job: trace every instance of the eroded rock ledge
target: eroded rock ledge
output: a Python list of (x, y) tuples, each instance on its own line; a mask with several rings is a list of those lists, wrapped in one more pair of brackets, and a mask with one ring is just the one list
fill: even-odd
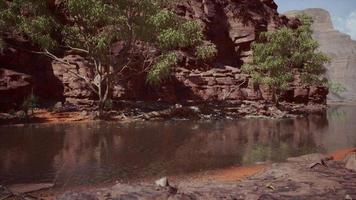
[[(244, 180), (240, 182), (218, 182), (214, 181), (201, 183), (189, 182), (183, 182), (177, 185), (171, 184), (173, 186), (167, 187), (160, 187), (148, 184), (129, 185), (123, 184), (118, 184), (110, 188), (78, 193), (69, 192), (57, 197), (58, 200), (77, 200), (82, 199), (86, 200), (105, 199), (133, 199), (137, 200), (168, 199), (187, 199), (196, 200), (200, 199), (204, 200), (209, 199), (229, 199), (233, 200), (240, 199), (248, 199), (252, 200), (265, 199), (356, 199), (356, 172), (351, 169), (346, 169), (344, 164), (350, 162), (346, 159), (345, 161), (328, 161), (327, 157), (320, 154), (312, 154), (296, 158), (290, 158), (286, 163), (274, 164), (266, 170)], [(351, 153), (351, 157), (355, 157), (355, 153)]]

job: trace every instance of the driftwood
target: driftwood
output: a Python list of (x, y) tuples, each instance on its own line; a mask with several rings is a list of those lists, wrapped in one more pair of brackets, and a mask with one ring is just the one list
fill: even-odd
[(318, 162), (313, 163), (308, 167), (312, 169), (319, 165), (325, 167), (327, 167), (327, 165), (324, 159), (322, 159)]
[(328, 167), (327, 162), (334, 159), (333, 157), (327, 157), (320, 159), (320, 161), (313, 163), (308, 167), (312, 169), (319, 165), (324, 167)]
[(51, 188), (55, 186), (54, 185), (53, 183), (39, 183), (37, 184), (21, 184), (13, 185), (9, 187), (1, 186), (0, 184), (0, 195), (1, 195), (2, 192), (4, 194), (1, 196), (0, 197), (0, 200), (5, 200), (9, 198), (14, 197), (19, 198), (25, 200), (32, 199), (36, 199), (34, 200), (41, 199), (37, 197), (30, 194), (29, 193)]

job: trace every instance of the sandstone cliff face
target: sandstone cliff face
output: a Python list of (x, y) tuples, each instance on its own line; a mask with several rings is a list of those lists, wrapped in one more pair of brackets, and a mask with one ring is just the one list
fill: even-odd
[[(241, 73), (239, 69), (244, 62), (248, 61), (251, 57), (250, 44), (257, 39), (259, 33), (266, 31), (272, 31), (279, 27), (286, 26), (294, 28), (298, 26), (298, 21), (294, 20), (290, 20), (285, 17), (279, 15), (277, 11), (277, 5), (271, 0), (240, 0), (236, 1), (226, 0), (214, 1), (216, 0), (185, 0), (176, 4), (173, 10), (180, 15), (190, 19), (195, 19), (201, 22), (204, 27), (206, 37), (214, 43), (218, 49), (218, 55), (212, 62), (207, 65), (202, 64), (190, 57), (188, 53), (182, 52), (184, 58), (180, 67), (174, 69), (170, 80), (166, 82), (160, 87), (152, 87), (146, 84), (144, 76), (134, 76), (131, 80), (118, 82), (113, 94), (115, 99), (153, 101), (160, 100), (172, 103), (185, 102), (189, 101), (198, 102), (238, 102), (244, 100), (271, 100), (272, 96), (266, 88), (254, 88), (249, 76)], [(53, 68), (57, 77), (65, 84), (64, 95), (67, 101), (74, 104), (84, 104), (88, 103), (93, 95), (90, 90), (85, 87), (85, 83), (76, 77), (72, 73), (64, 72), (63, 68), (54, 62)], [(301, 88), (300, 84), (297, 82), (291, 86), (285, 99), (292, 102), (299, 102), (306, 103), (309, 101), (319, 103), (324, 102), (327, 91), (322, 88), (311, 88), (307, 87)], [(69, 56), (65, 58), (77, 64), (77, 70), (83, 72), (87, 71), (85, 64), (76, 60)]]
[(284, 17), (280, 17), (277, 11), (277, 6), (273, 0), (202, 0), (184, 0), (177, 4), (175, 11), (180, 15), (201, 21), (205, 29), (206, 37), (214, 43), (217, 47), (219, 52), (216, 61), (217, 62), (230, 65), (237, 66), (241, 65), (242, 61), (251, 54), (250, 47), (251, 42), (255, 41), (259, 33), (277, 28), (288, 24), (289, 20)]
[(330, 100), (345, 101), (356, 101), (356, 81), (355, 83), (356, 75), (356, 41), (352, 40), (350, 36), (346, 34), (340, 32), (334, 28), (331, 19), (329, 12), (325, 10), (321, 9), (308, 9), (301, 11), (291, 11), (287, 13), (286, 12), (287, 16), (294, 16), (300, 13), (305, 13), (313, 17), (314, 21), (313, 29), (315, 39), (319, 41), (320, 45), (320, 50), (328, 55), (332, 58), (332, 62), (326, 66), (328, 70), (327, 74), (329, 79), (333, 82), (342, 84), (348, 91), (337, 94), (331, 92), (328, 97)]
[[(130, 79), (118, 81), (112, 93), (115, 100), (152, 101), (160, 100), (172, 103), (179, 103), (191, 101), (196, 102), (237, 102), (245, 100), (271, 100), (271, 93), (265, 88), (254, 88), (249, 76), (241, 73), (239, 69), (243, 63), (251, 59), (251, 43), (256, 40), (261, 32), (274, 30), (280, 27), (285, 26), (296, 28), (300, 22), (278, 14), (276, 5), (273, 0), (184, 0), (178, 2), (173, 9), (176, 13), (187, 18), (199, 20), (204, 27), (206, 37), (218, 47), (218, 56), (209, 63), (201, 63), (190, 56), (188, 52), (182, 52), (182, 64), (173, 70), (171, 78), (159, 87), (150, 87), (145, 80), (145, 75), (129, 75)], [(67, 54), (64, 58), (74, 64), (72, 68), (55, 62), (50, 63), (39, 61), (37, 57), (32, 57), (21, 51), (14, 54), (17, 56), (26, 55), (18, 59), (9, 59), (15, 56), (11, 54), (6, 54), (0, 58), (4, 60), (0, 64), (0, 68), (4, 67), (25, 73), (31, 76), (34, 80), (30, 87), (36, 88), (36, 92), (42, 97), (49, 97), (56, 100), (68, 102), (77, 105), (93, 105), (96, 97), (81, 79), (69, 71), (74, 71), (84, 76), (94, 76), (88, 63), (80, 56)], [(284, 99), (291, 102), (306, 103), (310, 102), (321, 103), (325, 102), (325, 96), (327, 92), (326, 88), (303, 87), (296, 81), (288, 91)], [(49, 91), (45, 88), (56, 88)], [(25, 72), (20, 70), (27, 67)], [(42, 85), (43, 80), (47, 81)]]

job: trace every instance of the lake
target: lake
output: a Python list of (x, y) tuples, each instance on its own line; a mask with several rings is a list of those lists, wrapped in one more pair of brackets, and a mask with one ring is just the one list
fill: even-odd
[(331, 106), (324, 115), (311, 115), (303, 118), (278, 120), (264, 119), (252, 119), (209, 121), (192, 121), (142, 122), (123, 124), (119, 123), (107, 122), (60, 124), (34, 124), (19, 126), (0, 126), (0, 184), (54, 182), (58, 185), (82, 185), (108, 182), (117, 180), (126, 181), (174, 175), (180, 175), (208, 170), (220, 169), (232, 166), (247, 166), (267, 162), (280, 162), (289, 157), (318, 152), (328, 152), (341, 149), (356, 147), (356, 106)]

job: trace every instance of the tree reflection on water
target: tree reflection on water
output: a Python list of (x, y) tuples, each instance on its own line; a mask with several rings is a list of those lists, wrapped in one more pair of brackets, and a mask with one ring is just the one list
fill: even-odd
[(203, 122), (189, 121), (136, 123), (126, 124), (97, 122), (93, 123), (39, 125), (28, 125), (21, 127), (0, 127), (0, 183), (38, 182), (43, 181), (54, 181), (60, 185), (71, 185), (86, 184), (117, 180), (131, 180), (139, 178), (181, 174), (212, 169), (222, 168), (234, 165), (251, 165), (261, 162), (280, 162), (289, 157), (315, 152), (328, 151), (356, 146), (356, 136), (348, 130), (351, 129), (356, 130), (354, 120), (356, 116), (356, 107), (349, 108), (340, 107), (338, 112), (345, 112), (345, 118), (341, 119), (329, 114), (293, 119), (276, 120), (258, 119), (247, 119), (235, 121), (207, 121)]

